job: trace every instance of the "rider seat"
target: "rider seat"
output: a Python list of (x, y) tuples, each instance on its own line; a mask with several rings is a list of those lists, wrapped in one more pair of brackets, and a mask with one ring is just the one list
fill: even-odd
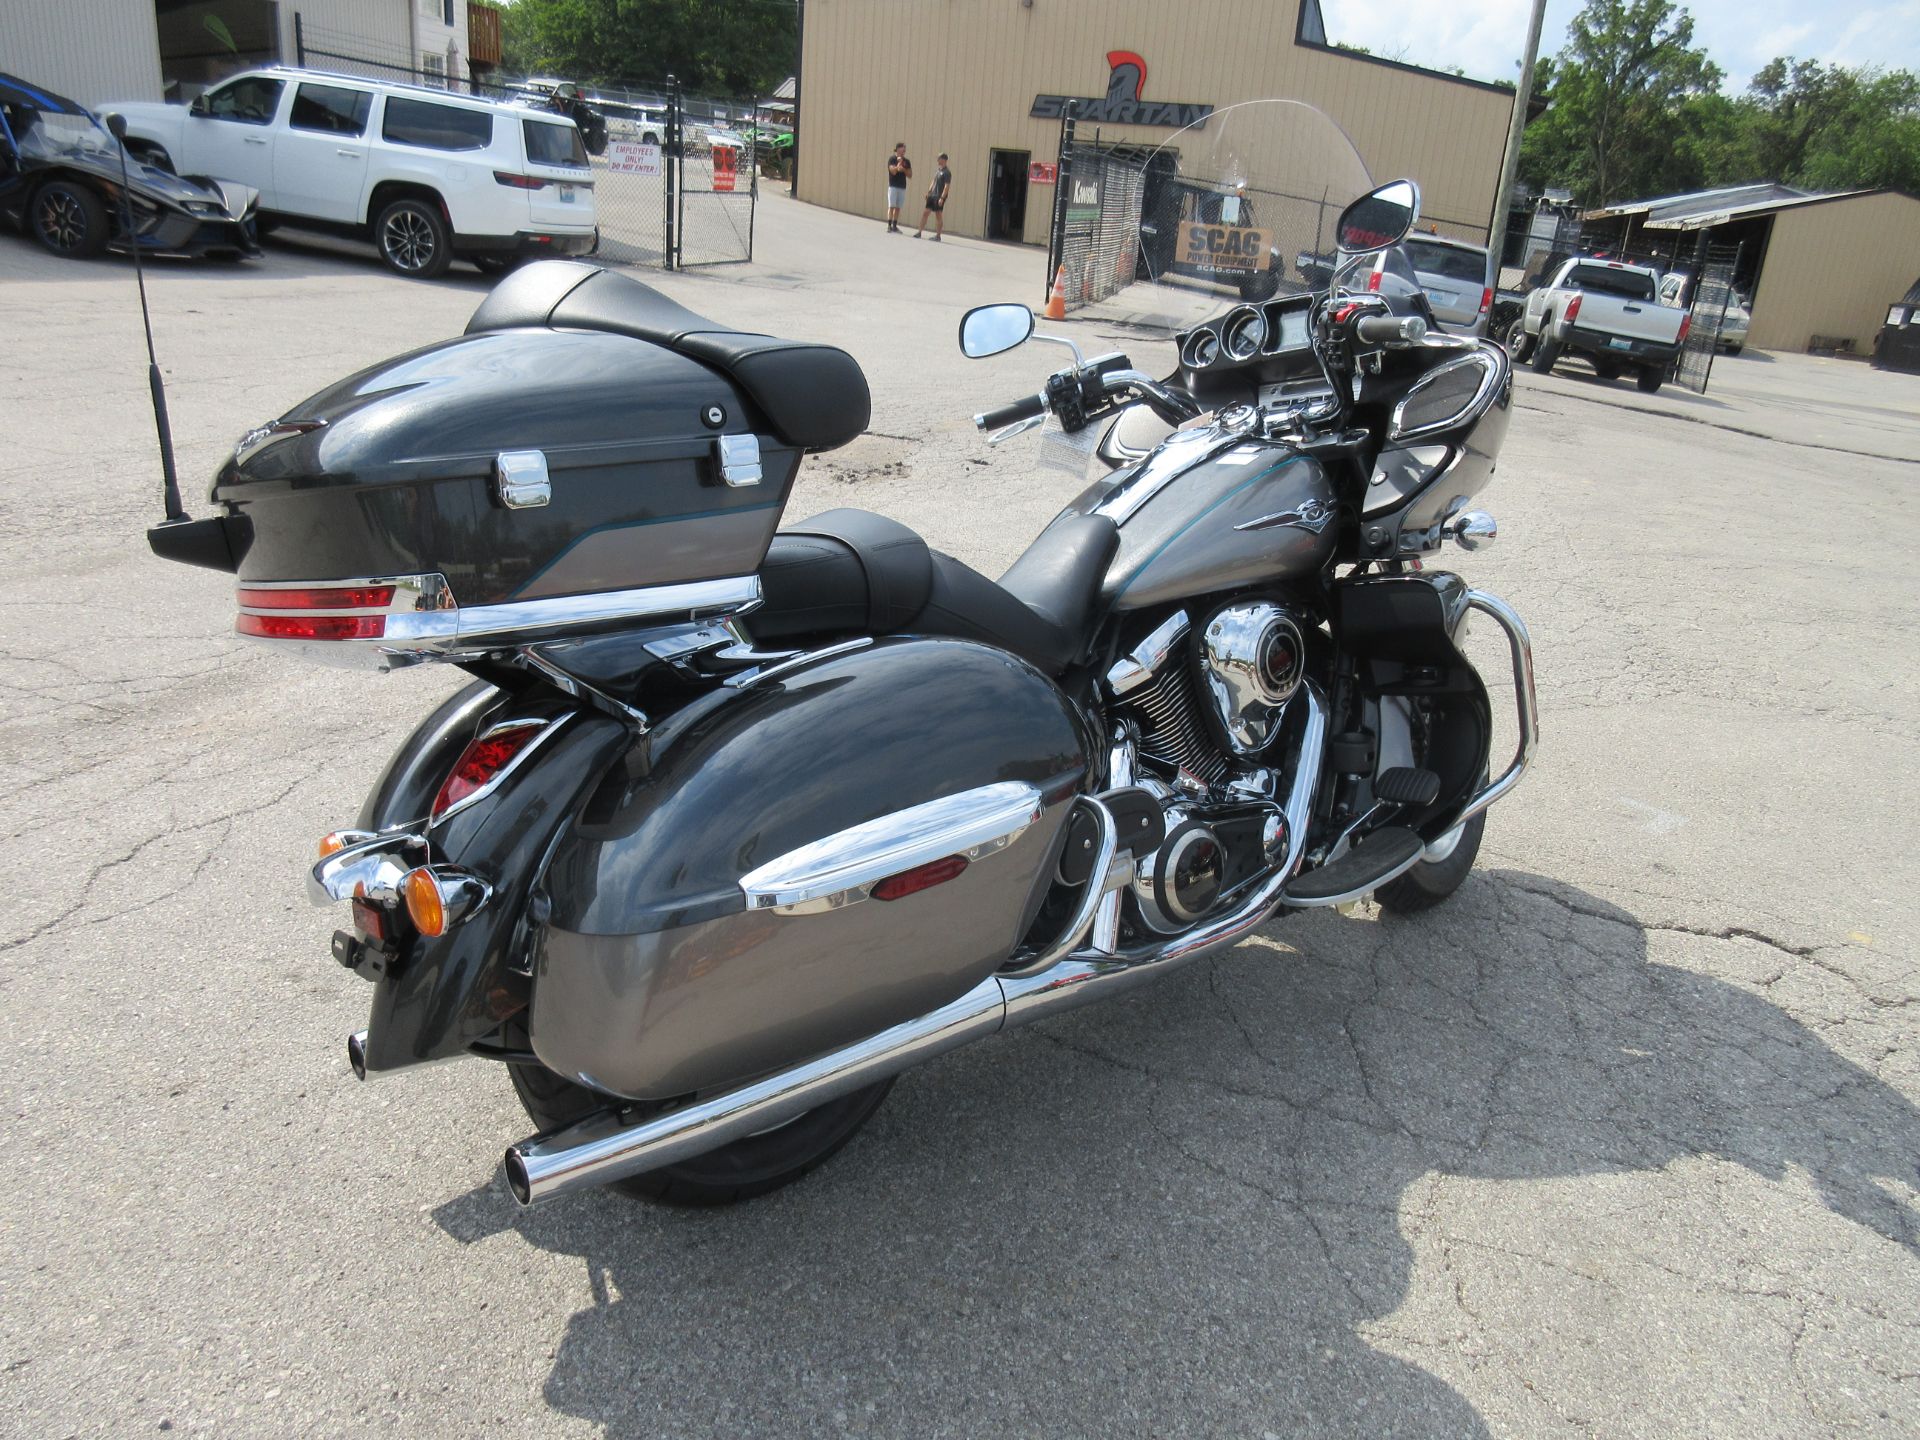
[(760, 573), (766, 602), (744, 619), (758, 643), (834, 634), (920, 634), (975, 639), (1010, 650), (1050, 675), (1058, 675), (1083, 653), (1087, 623), (1119, 540), (1117, 526), (1103, 516), (1063, 515), (1051, 523), (997, 583), (928, 545), (913, 530), (888, 518), (855, 509), (837, 509), (775, 534)]
[(637, 280), (594, 264), (551, 259), (524, 266), (502, 281), (473, 314), (466, 333), (528, 327), (587, 329), (623, 334), (668, 348), (728, 376), (765, 417), (769, 431), (783, 443), (818, 452), (846, 444), (864, 430), (870, 417), (870, 394), (863, 374), (850, 354), (833, 347), (737, 331), (701, 316)]

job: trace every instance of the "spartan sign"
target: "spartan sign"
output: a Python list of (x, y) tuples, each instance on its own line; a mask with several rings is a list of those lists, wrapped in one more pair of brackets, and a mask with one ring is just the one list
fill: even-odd
[(1076, 97), (1044, 93), (1036, 95), (1030, 114), (1033, 118), (1062, 118), (1070, 101), (1076, 103), (1075, 118), (1079, 122), (1177, 128), (1204, 123), (1215, 107), (1207, 103), (1146, 100), (1143, 96), (1147, 70), (1146, 61), (1134, 51), (1115, 50), (1107, 53), (1109, 75), (1105, 97)]

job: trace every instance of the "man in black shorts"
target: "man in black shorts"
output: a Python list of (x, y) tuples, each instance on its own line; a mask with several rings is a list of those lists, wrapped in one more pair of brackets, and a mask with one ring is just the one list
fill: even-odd
[(936, 229), (934, 240), (940, 242), (943, 232), (943, 213), (951, 182), (951, 175), (946, 154), (942, 153), (938, 158), (936, 172), (925, 198), (925, 207), (914, 238), (921, 238), (929, 213), (933, 216)]
[(898, 224), (900, 211), (904, 204), (907, 183), (912, 176), (912, 165), (906, 154), (905, 142), (898, 142), (887, 162), (887, 233), (899, 233)]

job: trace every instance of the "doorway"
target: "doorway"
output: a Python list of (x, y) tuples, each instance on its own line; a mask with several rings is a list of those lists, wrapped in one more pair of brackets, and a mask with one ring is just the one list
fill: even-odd
[(1030, 151), (990, 150), (986, 238), (990, 240), (1009, 240), (1017, 242), (1024, 239), (1024, 232)]

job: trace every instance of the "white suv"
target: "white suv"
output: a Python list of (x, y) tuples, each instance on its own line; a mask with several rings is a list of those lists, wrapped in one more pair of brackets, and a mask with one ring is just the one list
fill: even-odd
[(197, 98), (190, 107), (143, 102), (104, 107), (125, 117), (129, 150), (178, 171), (236, 181), (259, 190), (263, 229), (276, 222), (372, 238), (389, 267), (406, 276), (428, 278), (442, 274), (457, 255), (485, 270), (501, 269), (519, 255), (584, 254), (596, 246), (593, 171), (572, 120), (440, 90), (283, 67), (237, 75)]

